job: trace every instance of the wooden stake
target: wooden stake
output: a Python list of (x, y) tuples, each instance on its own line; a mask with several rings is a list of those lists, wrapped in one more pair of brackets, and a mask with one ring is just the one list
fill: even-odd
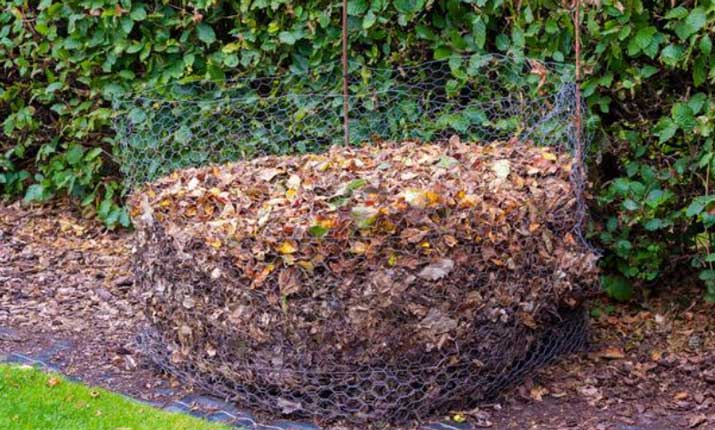
[(348, 17), (347, 10), (347, 0), (343, 0), (342, 9), (342, 59), (343, 81), (343, 118), (344, 140), (344, 145), (348, 146), (350, 142), (349, 133), (349, 106), (348, 83), (348, 31), (347, 21)]

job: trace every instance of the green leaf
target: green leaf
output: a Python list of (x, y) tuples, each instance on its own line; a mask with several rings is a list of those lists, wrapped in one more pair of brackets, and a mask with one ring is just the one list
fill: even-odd
[(367, 184), (367, 180), (360, 178), (358, 179), (352, 180), (352, 181), (348, 183), (347, 189), (350, 191), (354, 191), (363, 187)]
[(690, 11), (690, 12), (686, 19), (675, 27), (675, 32), (681, 40), (685, 40), (704, 27), (707, 21), (705, 10), (701, 7), (697, 7)]
[(711, 54), (712, 48), (712, 41), (709, 35), (705, 34), (701, 39), (699, 45), (699, 47), (702, 53), (707, 56)]
[(672, 44), (665, 47), (661, 52), (660, 57), (662, 61), (666, 64), (670, 66), (675, 66), (680, 60), (683, 54), (684, 49), (679, 45)]
[(707, 73), (706, 66), (704, 58), (701, 56), (694, 61), (692, 68), (693, 83), (696, 88), (704, 84), (707, 78)]
[(212, 44), (216, 40), (216, 36), (214, 31), (212, 27), (204, 23), (202, 23), (197, 26), (196, 31), (197, 29), (197, 35), (200, 41), (201, 41), (208, 45)]
[(134, 21), (128, 16), (123, 16), (120, 20), (121, 27), (125, 34), (129, 34), (132, 30), (134, 25)]
[(633, 247), (632, 243), (630, 241), (623, 239), (616, 241), (616, 250), (623, 256), (629, 254)]
[(688, 16), (688, 10), (682, 6), (678, 6), (668, 11), (669, 12), (665, 15), (665, 19), (669, 20), (676, 19), (681, 19), (687, 16)]
[(707, 206), (713, 202), (715, 202), (715, 196), (697, 196), (686, 209), (686, 216), (691, 217), (696, 216), (703, 212), (706, 206)]
[(667, 225), (666, 224), (662, 219), (658, 218), (654, 218), (654, 219), (649, 220), (644, 224), (644, 228), (648, 231), (655, 231), (663, 228)]
[(45, 92), (49, 94), (55, 92), (55, 91), (60, 89), (63, 87), (63, 83), (61, 82), (54, 82), (50, 84), (45, 88)]
[(362, 27), (365, 31), (366, 30), (372, 27), (375, 23), (377, 19), (375, 13), (371, 10), (370, 9), (364, 17), (362, 23)]
[(283, 43), (290, 45), (294, 45), (297, 40), (292, 32), (284, 31), (283, 31), (279, 33), (279, 40)]
[(653, 36), (657, 33), (657, 29), (652, 26), (647, 26), (649, 27), (640, 28), (634, 37), (635, 42), (638, 47), (642, 50), (646, 49), (650, 45), (653, 40)]
[(46, 200), (49, 196), (48, 197), (48, 193), (43, 184), (32, 184), (27, 188), (24, 198), (24, 202), (37, 202)]
[(131, 222), (129, 215), (126, 209), (122, 208), (119, 218), (119, 224), (125, 228), (130, 226)]
[(73, 144), (69, 148), (65, 153), (65, 158), (67, 162), (71, 165), (75, 165), (79, 163), (82, 159), (84, 154), (84, 149), (81, 145)]
[(658, 136), (660, 144), (664, 143), (671, 139), (676, 133), (678, 129), (678, 125), (670, 118), (664, 116), (657, 124), (654, 130), (654, 135)]
[(143, 123), (147, 118), (145, 113), (143, 109), (138, 108), (134, 108), (129, 112), (128, 116), (131, 122), (136, 125)]
[(694, 114), (698, 114), (701, 110), (708, 98), (708, 97), (705, 93), (699, 92), (690, 97), (690, 98), (687, 102), (688, 106), (690, 107)]
[(703, 281), (714, 281), (715, 279), (715, 270), (702, 270), (699, 275), (699, 279)]
[(368, 8), (368, 4), (366, 0), (348, 0), (348, 6), (347, 11), (349, 15), (353, 16), (357, 16), (361, 15), (366, 12)]
[(498, 50), (502, 51), (506, 51), (509, 49), (510, 45), (509, 36), (508, 38), (504, 33), (497, 35), (496, 39), (495, 40), (495, 44)]
[(653, 189), (647, 195), (645, 203), (651, 208), (655, 208), (661, 204), (666, 198), (666, 194), (663, 190), (659, 189)]
[(86, 153), (84, 157), (84, 161), (91, 161), (98, 157), (102, 152), (102, 149), (97, 147), (92, 149)]
[(452, 56), (452, 52), (450, 48), (446, 47), (438, 47), (434, 52), (434, 56), (435, 60), (441, 60), (446, 59)]
[(105, 221), (114, 205), (114, 204), (111, 199), (107, 199), (105, 198), (100, 204), (98, 207), (97, 212), (98, 216)]
[(134, 6), (130, 14), (131, 19), (135, 21), (143, 21), (147, 16), (146, 11), (143, 4), (139, 4)]
[(622, 276), (615, 275), (613, 276), (601, 276), (601, 285), (608, 295), (618, 301), (624, 302), (629, 300), (633, 297), (634, 291), (632, 284), (629, 280)]
[(401, 13), (406, 15), (410, 15), (422, 10), (425, 4), (425, 0), (394, 0), (393, 3), (394, 7)]
[(676, 103), (671, 110), (671, 114), (674, 122), (682, 129), (687, 132), (691, 131), (696, 125), (696, 120), (693, 111), (690, 106), (684, 103)]
[(638, 203), (631, 199), (626, 199), (623, 203), (623, 207), (628, 210), (631, 211), (635, 211), (639, 209), (640, 209), (640, 205)]
[(325, 227), (318, 225), (313, 225), (315, 226), (311, 226), (308, 230), (309, 234), (310, 234), (315, 237), (320, 238), (324, 237), (329, 231), (329, 229)]
[(486, 41), (486, 26), (481, 16), (477, 16), (474, 20), (472, 24), (472, 31), (474, 39), (474, 42), (478, 48), (483, 49), (485, 45)]

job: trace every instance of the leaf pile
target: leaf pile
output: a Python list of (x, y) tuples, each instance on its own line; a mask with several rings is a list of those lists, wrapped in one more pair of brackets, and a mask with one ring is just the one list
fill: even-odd
[(173, 363), (192, 363), (200, 372), (233, 377), (236, 383), (268, 384), (299, 389), (300, 379), (264, 369), (289, 369), (318, 372), (386, 366), (398, 367), (470, 364), (507, 366), (514, 353), (528, 349), (528, 334), (552, 319), (558, 308), (575, 308), (596, 279), (596, 256), (572, 236), (577, 200), (569, 178), (573, 160), (569, 155), (521, 143), (463, 144), (454, 136), (447, 144), (383, 143), (357, 148), (335, 147), (323, 154), (262, 158), (233, 164), (180, 171), (137, 190), (129, 200), (138, 231), (135, 261), (138, 291), (146, 305), (147, 316), (168, 347)]

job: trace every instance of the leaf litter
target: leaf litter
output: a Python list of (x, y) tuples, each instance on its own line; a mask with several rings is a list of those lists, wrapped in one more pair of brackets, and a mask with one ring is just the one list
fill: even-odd
[[(715, 424), (715, 322), (713, 307), (699, 300), (700, 289), (679, 278), (671, 282), (686, 286), (649, 300), (646, 311), (640, 304), (616, 305), (611, 313), (592, 318), (595, 342), (594, 351), (620, 350), (626, 355), (622, 359), (589, 354), (548, 367), (521, 386), (490, 404), (459, 413), (477, 428), (563, 430), (604, 430), (628, 426), (635, 429), (664, 428), (684, 428), (707, 429)], [(128, 249), (134, 232), (111, 233), (105, 231), (92, 220), (84, 219), (64, 201), (49, 207), (22, 207), (18, 204), (0, 205), (0, 355), (15, 351), (29, 354), (59, 339), (73, 339), (74, 349), (61, 351), (52, 356), (52, 362), (66, 374), (74, 375), (89, 383), (148, 400), (167, 399), (167, 386), (180, 397), (186, 390), (161, 373), (147, 369), (144, 357), (132, 353), (131, 341), (142, 320), (139, 305), (130, 300), (127, 311), (115, 313), (109, 325), (96, 301), (97, 297), (120, 307), (133, 277), (127, 272), (130, 262)], [(45, 310), (59, 288), (72, 289), (71, 300), (59, 301), (55, 318), (48, 318)], [(92, 244), (84, 248), (83, 270), (75, 270), (79, 261), (71, 250), (81, 248), (83, 241)], [(598, 299), (586, 302), (590, 308), (602, 309), (610, 304)], [(134, 357), (138, 365), (127, 372), (122, 357)], [(699, 350), (690, 349), (693, 335), (702, 339)], [(117, 256), (109, 265), (103, 263), (105, 253)], [(686, 391), (688, 399), (676, 400), (674, 395)], [(100, 273), (105, 276), (85, 277), (85, 273)], [(541, 394), (543, 401), (535, 401), (531, 395)], [(691, 302), (683, 303), (682, 297), (694, 297)], [(100, 297), (95, 292), (101, 288), (107, 289)]]
[(268, 368), (303, 369), (324, 374), (358, 368), (432, 366), (444, 360), (457, 367), (480, 361), (484, 372), (508, 372), (511, 360), (524, 355), (536, 337), (537, 329), (552, 322), (561, 309), (577, 308), (597, 282), (597, 256), (573, 234), (578, 201), (570, 179), (573, 160), (570, 155), (514, 141), (483, 144), (463, 143), (455, 136), (446, 144), (380, 142), (366, 147), (334, 147), (325, 153), (296, 156), (270, 156), (226, 165), (184, 169), (137, 189), (128, 200), (137, 228), (135, 255), (136, 293), (144, 304), (148, 320), (168, 350), (172, 366), (191, 366), (217, 378), (243, 384), (272, 384), (283, 390), (302, 390), (305, 382), (287, 372), (262, 372)]

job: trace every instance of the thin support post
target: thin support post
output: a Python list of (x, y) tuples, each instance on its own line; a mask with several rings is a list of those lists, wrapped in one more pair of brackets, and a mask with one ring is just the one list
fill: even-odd
[(575, 117), (574, 119), (576, 131), (576, 140), (575, 155), (578, 163), (582, 162), (584, 154), (583, 155), (582, 117), (581, 94), (580, 88), (581, 78), (581, 53), (580, 20), (581, 0), (574, 0), (574, 10), (573, 14), (574, 30), (574, 42), (575, 64), (575, 99), (576, 103), (575, 110)]
[(343, 0), (342, 9), (342, 52), (343, 104), (343, 121), (344, 141), (344, 145), (348, 146), (350, 142), (349, 133), (349, 106), (348, 83), (348, 27), (347, 0)]
[(575, 70), (575, 113), (574, 117), (575, 145), (574, 152), (575, 164), (576, 192), (578, 201), (578, 205), (574, 230), (581, 236), (581, 232), (586, 216), (586, 207), (583, 196), (586, 179), (584, 137), (582, 119), (582, 105), (580, 85), (581, 83), (581, 33), (580, 24), (581, 0), (573, 0), (572, 4), (573, 8), (574, 40)]

